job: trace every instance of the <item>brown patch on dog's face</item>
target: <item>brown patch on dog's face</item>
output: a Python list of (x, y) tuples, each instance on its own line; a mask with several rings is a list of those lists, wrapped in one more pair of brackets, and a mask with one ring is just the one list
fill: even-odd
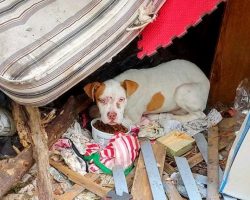
[(154, 111), (162, 107), (162, 106), (164, 102), (165, 98), (161, 93), (162, 92), (157, 92), (159, 93), (155, 93), (152, 97), (150, 101), (147, 105), (147, 111), (149, 112)]
[(105, 88), (105, 84), (104, 83), (95, 82), (87, 84), (84, 88), (85, 93), (94, 101), (97, 100), (100, 95), (102, 95), (103, 92)]
[(102, 95), (105, 89), (105, 84), (104, 83), (100, 83), (102, 84), (96, 89), (95, 93), (95, 97), (96, 101), (98, 101), (100, 96)]

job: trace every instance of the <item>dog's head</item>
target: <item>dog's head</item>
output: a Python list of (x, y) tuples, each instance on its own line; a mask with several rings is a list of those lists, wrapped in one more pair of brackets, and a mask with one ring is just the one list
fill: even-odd
[(89, 97), (94, 101), (96, 101), (98, 107), (101, 115), (101, 119), (103, 123), (112, 125), (116, 124), (120, 124), (123, 120), (124, 112), (125, 107), (127, 103), (127, 97), (131, 96), (136, 90), (138, 88), (138, 84), (136, 82), (129, 80), (125, 80), (121, 83), (118, 82), (114, 80), (109, 80), (102, 83), (98, 82), (95, 82), (87, 84), (84, 88), (84, 90)]

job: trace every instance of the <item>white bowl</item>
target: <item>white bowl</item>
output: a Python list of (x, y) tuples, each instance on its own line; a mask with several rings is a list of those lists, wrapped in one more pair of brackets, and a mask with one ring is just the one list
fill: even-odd
[[(91, 121), (92, 133), (93, 138), (96, 143), (98, 143), (103, 146), (106, 146), (111, 138), (115, 135), (113, 134), (112, 134), (105, 132), (99, 130), (94, 127), (93, 124), (98, 120), (100, 120), (100, 118), (96, 118)], [(129, 124), (125, 121), (121, 123), (123, 124), (122, 125), (126, 127), (129, 130), (124, 134), (128, 134), (130, 132), (131, 128)]]

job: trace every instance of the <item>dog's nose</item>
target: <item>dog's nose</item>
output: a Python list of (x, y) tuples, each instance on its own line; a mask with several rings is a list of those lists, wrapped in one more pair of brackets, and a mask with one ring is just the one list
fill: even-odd
[(115, 120), (117, 116), (117, 113), (115, 112), (108, 112), (107, 115), (110, 120)]

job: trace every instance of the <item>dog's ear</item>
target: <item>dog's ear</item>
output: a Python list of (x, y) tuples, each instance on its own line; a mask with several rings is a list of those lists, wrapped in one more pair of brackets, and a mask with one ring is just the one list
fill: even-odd
[(88, 84), (83, 87), (85, 88), (83, 88), (86, 94), (94, 101), (95, 101), (95, 93), (97, 90), (102, 84), (103, 83), (98, 82), (94, 82), (92, 83), (88, 83)]
[(124, 89), (125, 89), (127, 97), (131, 96), (137, 89), (139, 87), (138, 83), (137, 83), (134, 81), (128, 80), (124, 80), (122, 84), (121, 84)]

